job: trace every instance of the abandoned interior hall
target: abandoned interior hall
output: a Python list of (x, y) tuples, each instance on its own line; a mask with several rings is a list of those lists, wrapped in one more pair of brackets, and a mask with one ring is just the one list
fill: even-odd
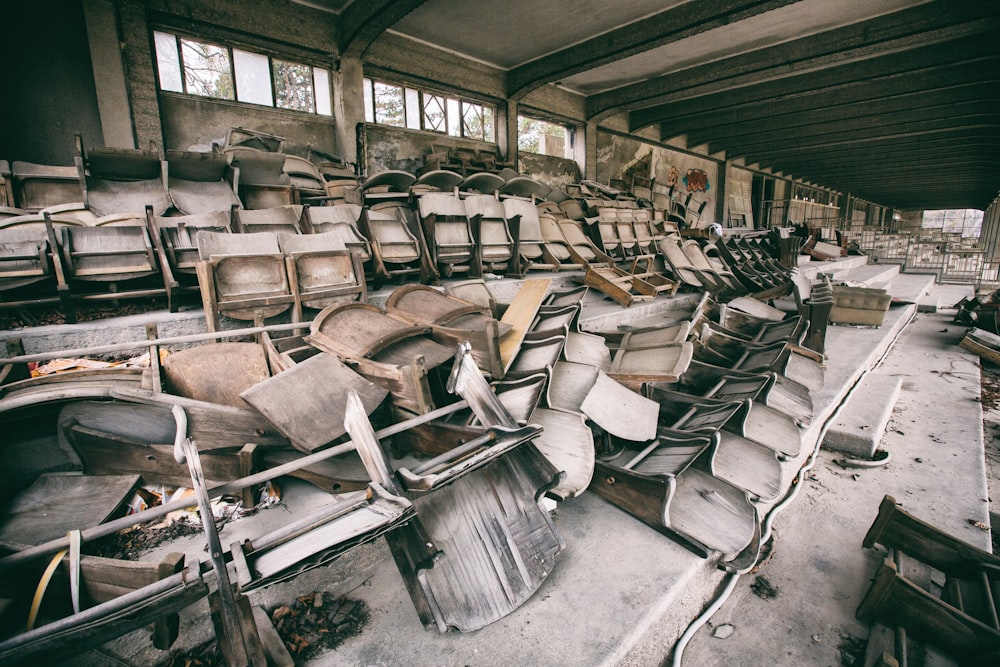
[(0, 155), (0, 665), (136, 666), (463, 665), (930, 667), (1000, 665), (1000, 515), (991, 505), (1000, 470), (1000, 9), (994, 0), (493, 0), (40, 0), (6, 3), (0, 25), (7, 61)]

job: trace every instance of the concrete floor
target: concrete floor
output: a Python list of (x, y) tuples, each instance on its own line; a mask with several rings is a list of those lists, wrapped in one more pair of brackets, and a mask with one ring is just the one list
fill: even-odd
[[(911, 511), (976, 544), (989, 545), (989, 535), (969, 525), (968, 520), (989, 521), (982, 439), (978, 359), (957, 346), (964, 329), (951, 324), (952, 310), (912, 317), (916, 306), (891, 309), (881, 330), (832, 326), (828, 335), (827, 386), (814, 397), (818, 414), (805, 439), (810, 446), (860, 376), (878, 362), (898, 331), (902, 332), (877, 372), (900, 376), (904, 385), (883, 444), (893, 459), (878, 469), (845, 469), (834, 462), (841, 455), (820, 451), (795, 500), (775, 518), (773, 551), (756, 571), (741, 578), (729, 600), (696, 635), (684, 654), (683, 665), (842, 665), (839, 648), (847, 639), (867, 637), (867, 628), (854, 620), (854, 611), (874, 572), (877, 556), (861, 549), (861, 541), (884, 493), (891, 493)], [(330, 567), (315, 570), (253, 596), (254, 601), (267, 607), (313, 590), (325, 590), (365, 600), (373, 616), (361, 636), (310, 662), (315, 665), (668, 665), (672, 648), (687, 626), (714, 597), (725, 580), (714, 559), (702, 559), (590, 493), (558, 506), (554, 519), (567, 544), (554, 571), (530, 601), (508, 617), (476, 633), (441, 635), (423, 630), (382, 540), (359, 550)], [(142, 630), (72, 661), (78, 665), (157, 664), (169, 657), (148, 647)], [(182, 614), (182, 637), (176, 649), (194, 646), (210, 636), (206, 604), (198, 604)], [(292, 511), (316, 502), (309, 487), (289, 484), (285, 509), (265, 512), (267, 523), (280, 522)], [(756, 577), (766, 577), (778, 592), (776, 598), (763, 600), (750, 591)], [(942, 304), (952, 304), (971, 289), (966, 286), (937, 286)], [(808, 451), (785, 465), (785, 485), (810, 458)], [(259, 527), (238, 522), (227, 527), (227, 542)], [(195, 539), (180, 547), (196, 555), (202, 550)]]
[[(893, 457), (885, 467), (869, 469), (845, 468), (837, 463), (842, 454), (821, 451), (796, 500), (775, 520), (773, 552), (755, 571), (741, 579), (729, 600), (697, 633), (684, 654), (683, 665), (700, 666), (817, 665), (845, 665), (841, 649), (867, 637), (868, 627), (853, 616), (883, 555), (861, 547), (863, 536), (875, 517), (883, 494), (891, 494), (909, 511), (968, 542), (989, 548), (989, 533), (970, 525), (969, 521), (988, 521), (988, 501), (984, 463), (978, 358), (957, 345), (965, 330), (951, 323), (954, 310), (919, 315), (906, 327), (877, 372), (902, 378), (902, 390), (881, 446)], [(946, 305), (954, 304), (969, 288), (962, 286), (938, 286), (934, 291)], [(762, 576), (777, 590), (776, 596), (767, 600), (753, 593), (752, 585)]]

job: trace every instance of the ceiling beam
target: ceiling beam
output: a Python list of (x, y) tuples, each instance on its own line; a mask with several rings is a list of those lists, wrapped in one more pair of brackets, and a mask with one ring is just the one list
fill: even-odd
[(778, 114), (772, 118), (741, 122), (696, 130), (689, 128), (686, 133), (689, 142), (695, 145), (709, 143), (724, 146), (731, 141), (738, 143), (742, 138), (768, 136), (772, 133), (779, 133), (786, 136), (807, 136), (831, 127), (841, 130), (858, 129), (875, 125), (882, 125), (902, 119), (912, 120), (940, 118), (987, 111), (998, 108), (1000, 101), (1000, 86), (995, 94), (983, 98), (982, 91), (967, 89), (964, 95), (929, 95), (881, 101), (875, 105), (868, 102), (793, 114)]
[(587, 117), (598, 118), (619, 112), (728, 91), (853, 63), (884, 59), (888, 56), (947, 42), (1000, 28), (1000, 14), (992, 3), (958, 3), (934, 2), (748, 53), (664, 75), (639, 83), (587, 97)]
[(786, 148), (832, 147), (842, 143), (860, 142), (894, 137), (916, 135), (921, 136), (927, 132), (975, 127), (993, 127), (1000, 133), (1000, 110), (995, 107), (984, 112), (948, 115), (943, 113), (933, 117), (916, 120), (901, 118), (896, 122), (874, 123), (853, 123), (849, 126), (830, 123), (812, 131), (768, 132), (747, 136), (741, 140), (731, 140), (723, 144), (709, 143), (709, 151), (725, 150), (728, 157), (739, 157), (758, 150), (766, 152)]
[(360, 57), (383, 32), (412, 11), (422, 5), (427, 0), (356, 0), (348, 5), (339, 15), (337, 43), (341, 56)]
[(520, 99), (538, 87), (584, 71), (598, 67), (692, 36), (792, 4), (798, 0), (716, 0), (715, 2), (685, 3), (585, 40), (509, 70), (506, 77), (507, 97), (516, 100)]
[(634, 130), (658, 122), (666, 136), (670, 136), (674, 127), (698, 129), (716, 127), (737, 122), (771, 118), (777, 115), (801, 113), (850, 105), (884, 101), (896, 98), (923, 94), (946, 95), (952, 89), (973, 89), (975, 97), (980, 95), (982, 87), (1000, 83), (1000, 76), (987, 73), (1000, 70), (1000, 54), (953, 62), (945, 66), (939, 64), (886, 76), (873, 78), (835, 87), (815, 89), (805, 94), (788, 97), (778, 101), (770, 98), (743, 100), (719, 107), (708, 109), (696, 103), (684, 103), (654, 107), (631, 112), (628, 119)]

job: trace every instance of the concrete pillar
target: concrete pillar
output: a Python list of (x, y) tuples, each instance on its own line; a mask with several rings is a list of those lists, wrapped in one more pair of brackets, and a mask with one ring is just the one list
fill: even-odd
[(121, 51), (116, 10), (111, 0), (84, 0), (82, 4), (85, 18), (104, 145), (123, 148), (135, 148), (135, 137), (132, 124), (132, 117)]
[(334, 102), (333, 111), (336, 131), (337, 153), (348, 162), (357, 164), (359, 158), (357, 146), (356, 131), (358, 124), (365, 122), (365, 115), (363, 87), (363, 67), (360, 59), (353, 57), (342, 57), (334, 74), (333, 88)]
[(597, 151), (598, 123), (595, 121), (587, 121), (584, 126), (584, 141), (582, 142), (583, 155), (577, 157), (578, 162), (582, 160), (583, 164), (582, 172), (585, 179), (592, 180), (597, 180)]
[[(123, 47), (123, 57), (136, 145), (147, 150), (151, 141), (160, 149), (165, 149), (160, 116), (158, 93), (155, 74), (155, 55), (151, 41), (151, 35), (146, 16), (146, 6), (144, 0), (120, 0), (120, 22)], [(172, 148), (187, 148), (181, 146)]]
[(505, 122), (497, 123), (497, 142), (500, 150), (505, 152), (506, 160), (512, 162), (517, 169), (518, 157), (518, 125), (517, 120), (519, 104), (513, 100), (507, 100), (506, 105), (503, 111)]

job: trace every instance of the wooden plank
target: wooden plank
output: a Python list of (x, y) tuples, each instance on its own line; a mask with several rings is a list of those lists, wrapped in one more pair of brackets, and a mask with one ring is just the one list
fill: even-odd
[(500, 341), (500, 348), (501, 362), (505, 371), (509, 368), (518, 351), (525, 336), (538, 311), (551, 284), (552, 280), (548, 278), (526, 280), (518, 293), (514, 298), (501, 319), (501, 323), (511, 325), (511, 331)]
[(258, 411), (299, 449), (308, 453), (316, 450), (338, 438), (346, 432), (343, 426), (347, 389), (355, 389), (359, 394), (369, 415), (387, 397), (388, 391), (356, 373), (331, 354), (320, 353), (269, 379), (249, 388), (241, 396)]
[(253, 605), (253, 618), (256, 623), (259, 635), (269, 667), (294, 667), (295, 663), (268, 615), (259, 605)]
[(131, 496), (140, 479), (140, 475), (102, 476), (91, 476), (56, 474), (42, 474), (30, 487), (15, 497), (0, 525), (0, 544), (23, 545), (35, 545), (65, 535), (67, 531), (100, 523), (112, 517)]

